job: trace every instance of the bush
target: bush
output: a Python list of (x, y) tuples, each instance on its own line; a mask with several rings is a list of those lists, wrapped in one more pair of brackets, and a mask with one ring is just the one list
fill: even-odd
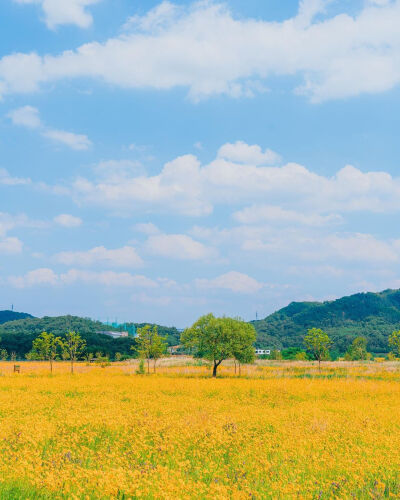
[(136, 370), (136, 374), (139, 375), (143, 375), (145, 374), (145, 370), (144, 361), (142, 358), (139, 363), (138, 369)]

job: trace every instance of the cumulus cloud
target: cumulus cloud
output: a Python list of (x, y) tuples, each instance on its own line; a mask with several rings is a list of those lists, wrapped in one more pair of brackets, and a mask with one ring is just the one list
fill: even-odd
[(65, 186), (52, 188), (70, 196), (78, 203), (100, 205), (128, 215), (140, 209), (155, 213), (172, 213), (198, 217), (210, 215), (216, 205), (234, 206), (251, 203), (252, 207), (235, 214), (237, 220), (252, 219), (283, 219), (297, 218), (297, 222), (308, 225), (318, 225), (341, 220), (336, 216), (346, 212), (362, 211), (379, 213), (400, 211), (400, 177), (394, 177), (386, 172), (364, 172), (350, 165), (345, 166), (329, 177), (318, 174), (297, 163), (288, 163), (281, 166), (266, 166), (255, 163), (242, 163), (217, 156), (215, 160), (203, 166), (194, 155), (184, 155), (166, 163), (158, 174), (152, 175), (139, 174), (113, 175), (109, 178), (99, 177), (91, 178), (81, 177), (74, 179), (67, 190)]
[(8, 116), (12, 121), (14, 125), (19, 125), (34, 129), (43, 127), (42, 125), (38, 109), (34, 107), (27, 105), (9, 112)]
[(23, 126), (32, 129), (37, 129), (43, 137), (47, 138), (67, 146), (74, 150), (80, 151), (81, 150), (86, 150), (90, 147), (92, 143), (86, 135), (69, 132), (45, 127), (40, 118), (39, 110), (31, 106), (26, 106), (10, 111), (8, 115), (14, 125)]
[(91, 285), (101, 285), (109, 287), (149, 288), (155, 288), (159, 285), (154, 281), (142, 275), (133, 275), (129, 273), (118, 273), (111, 271), (102, 271), (98, 272), (83, 270), (71, 269), (65, 273), (57, 274), (52, 269), (46, 268), (41, 268), (29, 272), (22, 276), (10, 276), (8, 279), (9, 284), (16, 288), (26, 288), (44, 285), (56, 286), (57, 285), (70, 285), (80, 283)]
[[(272, 22), (251, 18), (236, 17), (225, 5), (211, 2), (200, 2), (179, 6), (164, 2), (143, 16), (133, 18), (122, 35), (100, 42), (92, 42), (54, 56), (31, 53), (17, 53), (5, 56), (0, 61), (0, 87), (3, 94), (36, 91), (44, 84), (67, 78), (94, 78), (124, 88), (138, 88), (169, 89), (180, 87), (187, 87), (190, 95), (194, 100), (217, 94), (226, 94), (233, 97), (250, 96), (264, 87), (269, 77), (279, 76), (300, 77), (304, 80), (295, 92), (307, 95), (314, 102), (387, 91), (400, 83), (400, 41), (398, 27), (400, 16), (400, 1), (386, 2), (379, 0), (367, 3), (354, 15), (342, 13), (330, 17), (326, 15), (314, 17), (324, 12), (328, 0), (307, 0), (301, 2), (298, 15), (280, 22)], [(84, 0), (65, 2), (47, 0), (46, 3), (71, 4), (82, 16)], [(88, 24), (87, 18), (83, 18), (82, 25)]]
[(342, 221), (341, 217), (335, 214), (324, 216), (314, 213), (303, 213), (292, 210), (286, 210), (278, 206), (262, 205), (252, 205), (234, 213), (233, 216), (238, 222), (245, 224), (251, 224), (265, 222), (273, 223), (275, 222), (280, 224), (284, 223), (291, 224), (297, 224), (313, 226), (323, 226), (329, 224), (338, 223)]
[(146, 207), (152, 211), (170, 211), (183, 214), (197, 216), (211, 213), (212, 209), (211, 203), (203, 198), (202, 194), (203, 186), (199, 161), (193, 155), (185, 155), (165, 164), (160, 174), (151, 176), (147, 175), (139, 175), (127, 177), (111, 176), (106, 179), (102, 176), (94, 181), (81, 177), (75, 180), (71, 188), (71, 194), (76, 200), (85, 201), (92, 204), (108, 206), (113, 209), (130, 211), (138, 207)]
[(117, 249), (108, 249), (103, 246), (99, 246), (86, 251), (67, 251), (61, 252), (55, 255), (55, 259), (62, 264), (66, 265), (89, 266), (99, 264), (106, 264), (115, 267), (122, 267), (133, 268), (142, 266), (143, 262), (141, 258), (133, 247), (127, 246)]
[(256, 293), (264, 286), (253, 278), (245, 274), (236, 271), (232, 271), (210, 280), (206, 279), (199, 279), (195, 280), (195, 284), (198, 288), (213, 289), (226, 289), (236, 293)]
[(88, 284), (99, 284), (108, 286), (140, 288), (154, 288), (158, 287), (158, 283), (142, 275), (133, 275), (129, 273), (118, 273), (111, 271), (105, 271), (97, 272), (82, 270), (71, 269), (66, 273), (60, 275), (60, 280), (62, 283), (69, 284), (82, 282)]
[(15, 237), (6, 237), (4, 238), (0, 238), (0, 254), (17, 254), (22, 252), (23, 243), (17, 238)]
[(48, 129), (43, 132), (43, 136), (50, 139), (54, 141), (65, 145), (74, 150), (78, 151), (87, 150), (91, 146), (91, 142), (86, 135), (81, 134), (77, 134), (65, 131), (59, 130)]
[(14, 2), (21, 4), (36, 4), (41, 6), (45, 17), (45, 21), (48, 28), (53, 29), (60, 25), (70, 24), (75, 25), (81, 28), (87, 28), (92, 24), (93, 20), (92, 16), (86, 9), (86, 7), (97, 3), (101, 0), (14, 0)]
[(26, 214), (21, 214), (15, 215), (4, 212), (0, 212), (0, 254), (7, 254), (9, 255), (21, 253), (24, 245), (20, 239), (14, 236), (8, 236), (9, 232), (16, 228), (42, 228), (48, 226), (44, 221), (30, 219)]
[(70, 228), (75, 227), (81, 226), (83, 222), (81, 218), (68, 214), (61, 214), (55, 217), (54, 218), (54, 222), (59, 225)]
[(311, 261), (318, 264), (322, 262), (333, 263), (369, 263), (375, 265), (389, 265), (398, 262), (400, 257), (400, 240), (396, 239), (384, 240), (367, 233), (332, 233), (328, 229), (309, 227), (285, 227), (266, 225), (241, 225), (231, 228), (224, 229), (196, 226), (189, 232), (192, 236), (207, 243), (212, 242), (216, 246), (232, 249), (237, 256), (241, 250), (248, 253), (245, 258), (249, 260), (249, 253), (254, 255), (253, 259), (271, 257), (277, 257), (285, 262), (292, 262)]
[(10, 186), (23, 185), (31, 184), (31, 182), (32, 182), (30, 178), (23, 178), (13, 177), (6, 169), (2, 168), (0, 168), (0, 185), (6, 185)]
[(259, 145), (249, 145), (242, 141), (238, 141), (235, 143), (228, 143), (222, 146), (221, 147), (218, 152), (218, 157), (233, 161), (239, 163), (245, 163), (253, 165), (274, 164), (281, 162), (281, 158), (277, 153), (267, 148), (264, 152)]
[(41, 268), (27, 272), (24, 276), (12, 276), (7, 279), (10, 285), (16, 288), (26, 288), (39, 285), (56, 285), (58, 282), (58, 277), (54, 271), (48, 268)]
[(199, 242), (187, 235), (179, 234), (158, 234), (154, 235), (151, 235), (146, 242), (145, 247), (148, 252), (154, 255), (181, 260), (202, 260), (214, 257), (216, 253), (214, 249)]

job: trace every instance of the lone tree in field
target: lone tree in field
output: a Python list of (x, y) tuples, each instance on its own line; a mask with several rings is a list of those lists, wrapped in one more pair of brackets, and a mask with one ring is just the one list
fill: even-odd
[(352, 343), (349, 347), (345, 355), (345, 359), (350, 361), (363, 360), (367, 360), (371, 358), (371, 354), (367, 350), (367, 339), (361, 336), (354, 339)]
[(394, 332), (389, 336), (388, 341), (388, 343), (396, 357), (400, 357), (400, 330), (396, 331), (392, 331)]
[(43, 332), (32, 342), (32, 350), (30, 354), (31, 359), (45, 360), (50, 362), (50, 372), (53, 373), (53, 363), (57, 356), (59, 350), (62, 344), (60, 337), (56, 337), (51, 333)]
[(307, 348), (307, 349), (311, 351), (314, 357), (319, 363), (319, 371), (321, 371), (321, 361), (327, 358), (332, 342), (328, 335), (322, 330), (317, 328), (313, 328), (308, 330), (308, 332), (304, 339), (304, 342)]
[(74, 371), (74, 364), (77, 359), (81, 356), (86, 347), (86, 341), (82, 339), (78, 333), (74, 332), (68, 332), (65, 337), (65, 338), (62, 342), (63, 357), (70, 360), (71, 368), (71, 373), (75, 372)]
[[(233, 348), (233, 355), (235, 362), (237, 361), (239, 365), (239, 377), (241, 374), (241, 365), (253, 363), (255, 359), (255, 355), (254, 344), (256, 340), (256, 333), (254, 327), (250, 324), (238, 319), (224, 318), (227, 321), (229, 321), (228, 327), (233, 329), (235, 338)], [(236, 365), (235, 367), (235, 374), (236, 372)]]
[(210, 360), (213, 364), (213, 377), (217, 377), (217, 370), (222, 361), (230, 358), (234, 358), (241, 362), (245, 362), (252, 359), (250, 355), (250, 350), (253, 350), (253, 345), (255, 341), (255, 332), (254, 327), (239, 319), (225, 318), (227, 317), (217, 318), (212, 314), (208, 314), (199, 318), (192, 326), (184, 331), (181, 336), (181, 341), (186, 348), (194, 349), (196, 356)]
[(145, 325), (144, 327), (138, 328), (136, 337), (137, 347), (130, 348), (137, 351), (141, 359), (146, 359), (147, 365), (147, 373), (150, 373), (150, 360), (153, 360), (153, 371), (156, 372), (156, 362), (166, 353), (167, 344), (164, 337), (160, 336), (158, 333), (158, 328), (155, 324), (152, 328), (150, 325)]

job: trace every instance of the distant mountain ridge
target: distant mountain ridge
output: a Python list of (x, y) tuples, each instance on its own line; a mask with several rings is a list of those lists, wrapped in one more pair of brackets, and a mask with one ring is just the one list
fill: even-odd
[(309, 328), (316, 327), (324, 329), (334, 341), (334, 349), (344, 353), (354, 338), (361, 335), (367, 338), (369, 351), (377, 353), (388, 352), (387, 338), (393, 330), (400, 329), (400, 290), (393, 290), (389, 289), (378, 293), (369, 292), (356, 294), (331, 301), (321, 302), (294, 302), (261, 320), (251, 322), (257, 330), (257, 346), (261, 347), (280, 348), (303, 346), (303, 337)]
[(28, 318), (33, 318), (33, 316), (27, 313), (16, 312), (11, 310), (2, 310), (4, 311), (0, 311), (0, 325), (10, 321), (13, 321)]
[[(388, 353), (387, 337), (395, 330), (400, 329), (400, 290), (389, 289), (378, 293), (369, 292), (356, 294), (331, 301), (319, 302), (294, 302), (261, 320), (251, 322), (257, 331), (257, 347), (274, 348), (303, 347), (303, 338), (309, 328), (316, 327), (324, 329), (334, 341), (333, 349), (341, 353), (345, 352), (354, 338), (361, 335), (367, 338), (369, 351), (376, 353)], [(36, 318), (26, 313), (19, 313), (12, 311), (0, 311), (0, 337), (17, 334), (21, 336), (35, 336), (46, 330), (60, 336), (69, 330), (79, 331), (93, 345), (98, 343), (99, 338), (97, 332), (104, 329), (104, 324), (85, 318), (67, 316)], [(169, 345), (179, 344), (179, 333), (176, 328), (159, 326), (159, 332), (168, 338)]]

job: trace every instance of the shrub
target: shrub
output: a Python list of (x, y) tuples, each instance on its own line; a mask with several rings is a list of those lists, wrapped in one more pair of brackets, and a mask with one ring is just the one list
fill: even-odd
[(145, 373), (144, 359), (140, 359), (139, 365), (137, 371), (136, 369), (136, 374), (139, 375), (144, 375)]

